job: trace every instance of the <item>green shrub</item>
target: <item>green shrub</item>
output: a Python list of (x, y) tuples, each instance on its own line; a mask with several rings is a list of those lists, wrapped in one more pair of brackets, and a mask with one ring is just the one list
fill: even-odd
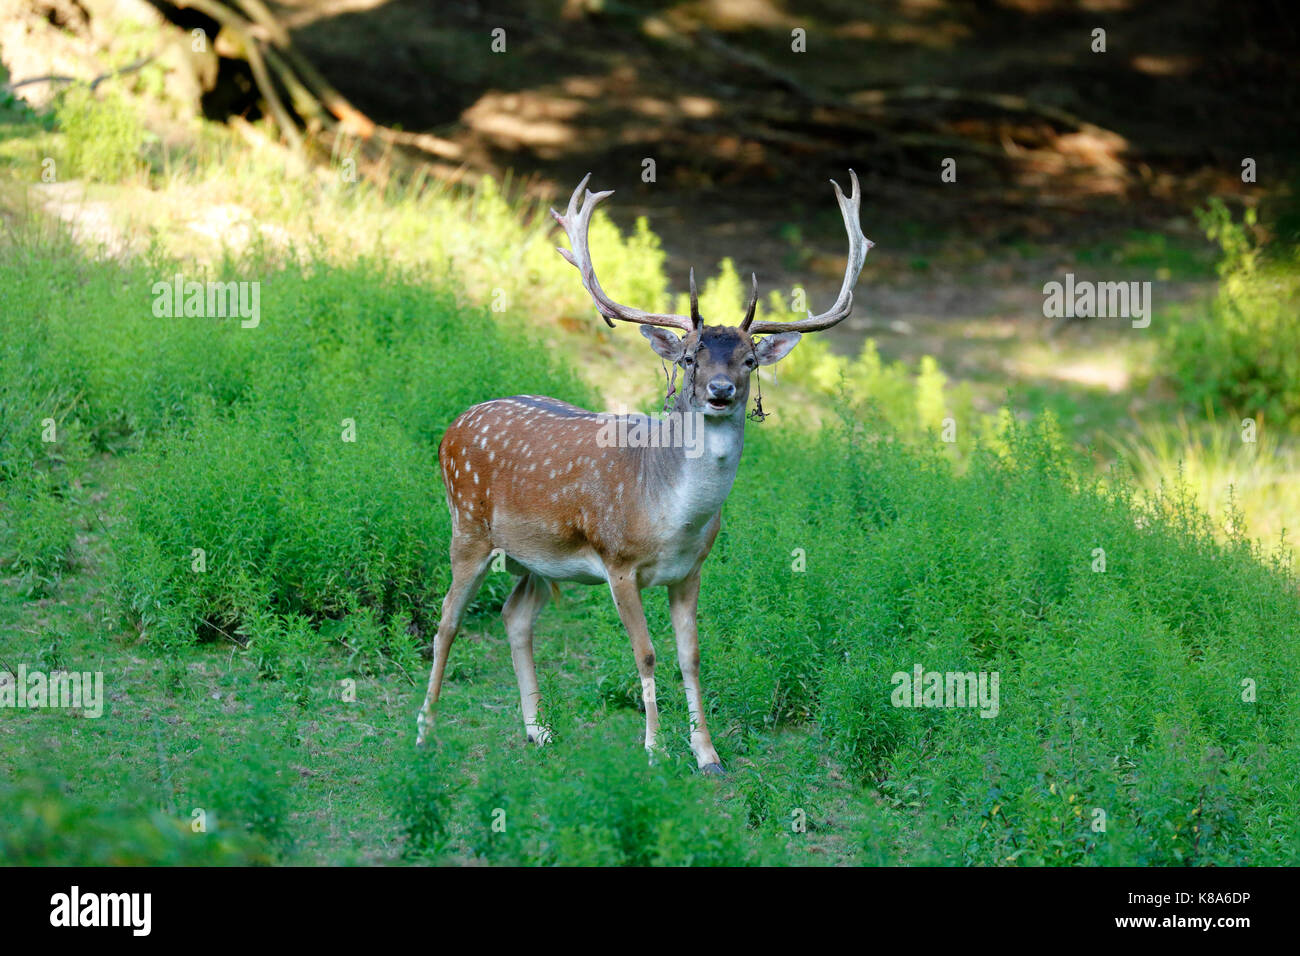
[(75, 511), (64, 490), (51, 494), (48, 477), (37, 474), (24, 480), (0, 483), (0, 569), (17, 574), (19, 590), (27, 596), (49, 596), (68, 567), (77, 526), (71, 515)]
[(432, 745), (419, 748), (403, 762), (388, 783), (389, 791), (395, 798), (395, 809), (405, 836), (403, 855), (406, 859), (437, 858), (447, 849), (453, 838), (454, 802), (465, 785), (458, 767), (464, 753), (447, 733), (441, 733)]
[(108, 803), (75, 797), (53, 780), (29, 775), (21, 782), (0, 781), (0, 812), (6, 824), (0, 831), (0, 860), (11, 866), (195, 866), (199, 865), (242, 866), (271, 863), (271, 856), (266, 845), (256, 838), (239, 832), (195, 833), (188, 822), (120, 800)]
[[(747, 815), (743, 801), (733, 806), (717, 802), (716, 783), (664, 758), (648, 767), (643, 750), (627, 743), (635, 735), (623, 734), (626, 739), (584, 736), (569, 741), (562, 759), (533, 754), (534, 772), (521, 775), (516, 768), (492, 766), (470, 796), (468, 840), (471, 851), (491, 862), (508, 865), (645, 866), (742, 866), (780, 861), (782, 849), (771, 838), (745, 829)], [(631, 730), (627, 719), (610, 721)]]
[(145, 136), (144, 128), (127, 99), (110, 89), (98, 95), (82, 84), (72, 84), (58, 99), (55, 110), (58, 125), (65, 135), (65, 145), (70, 172), (64, 178), (82, 178), (107, 182), (116, 182), (134, 173), (141, 165), (139, 151)]
[(1273, 423), (1294, 425), (1300, 421), (1300, 324), (1294, 320), (1300, 305), (1300, 248), (1281, 239), (1273, 248), (1263, 247), (1257, 236), (1255, 210), (1248, 210), (1239, 224), (1221, 202), (1214, 199), (1200, 217), (1210, 239), (1218, 242), (1224, 254), (1219, 266), (1220, 288), (1209, 314), (1191, 317), (1176, 315), (1162, 341), (1165, 372), (1172, 378), (1185, 402), (1199, 413), (1208, 406), (1235, 414), (1264, 418)]
[(294, 773), (281, 745), (268, 735), (255, 730), (247, 738), (222, 740), (219, 746), (206, 746), (187, 769), (189, 781), (182, 810), (194, 819), (200, 814), (206, 832), (220, 835), (229, 833), (275, 852), (282, 851), (289, 844), (289, 776)]

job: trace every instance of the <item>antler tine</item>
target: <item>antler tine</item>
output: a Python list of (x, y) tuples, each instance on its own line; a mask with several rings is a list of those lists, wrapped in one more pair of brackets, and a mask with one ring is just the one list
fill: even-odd
[(689, 272), (689, 285), (691, 316), (691, 320), (694, 327), (700, 327), (702, 324), (702, 318), (700, 315), (698, 305), (698, 295), (693, 266)]
[(845, 275), (838, 298), (829, 310), (817, 315), (809, 313), (807, 318), (790, 322), (757, 322), (748, 329), (751, 333), (769, 333), (795, 331), (807, 332), (824, 330), (840, 322), (852, 312), (853, 290), (865, 261), (866, 253), (875, 245), (863, 234), (860, 223), (860, 194), (856, 172), (850, 170), (852, 188), (850, 197), (845, 197), (838, 183), (831, 179), (849, 238), (849, 252)]
[(752, 285), (752, 290), (745, 317), (740, 326), (741, 333), (748, 332), (753, 321), (756, 309), (758, 294), (758, 286), (756, 273), (751, 273)]
[[(614, 319), (642, 324), (673, 328), (690, 333), (697, 323), (683, 315), (651, 313), (616, 303), (605, 293), (595, 275), (588, 244), (588, 232), (592, 213), (599, 203), (612, 194), (612, 190), (593, 193), (585, 187), (592, 176), (588, 172), (571, 195), (565, 215), (561, 215), (552, 208), (551, 215), (564, 230), (569, 240), (571, 250), (557, 247), (557, 251), (579, 271), (584, 286), (592, 298), (598, 312), (612, 329)], [(693, 304), (693, 316), (699, 315)]]

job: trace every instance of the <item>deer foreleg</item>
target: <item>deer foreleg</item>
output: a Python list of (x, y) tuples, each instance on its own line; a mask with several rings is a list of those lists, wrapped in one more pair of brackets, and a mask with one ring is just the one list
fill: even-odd
[(659, 724), (654, 676), (655, 655), (645, 619), (640, 590), (633, 571), (623, 572), (609, 572), (609, 579), (612, 595), (622, 622), (630, 637), (641, 684), (646, 721), (645, 748), (652, 752), (656, 744)]
[(466, 606), (479, 589), (490, 563), (491, 551), (487, 542), (453, 536), (451, 547), (452, 582), (443, 602), (441, 619), (434, 643), (434, 658), (425, 699), (417, 719), (417, 744), (424, 744), (432, 725), (433, 709), (439, 697), (450, 647), (456, 636)]
[(690, 723), (690, 744), (699, 766), (705, 773), (721, 773), (723, 769), (712, 743), (706, 722), (699, 673), (700, 660), (697, 625), (697, 610), (700, 581), (698, 571), (684, 580), (668, 587), (670, 614), (675, 633), (679, 665), (687, 698)]

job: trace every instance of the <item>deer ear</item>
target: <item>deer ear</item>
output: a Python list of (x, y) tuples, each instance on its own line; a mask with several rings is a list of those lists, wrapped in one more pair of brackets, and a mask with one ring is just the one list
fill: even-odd
[(759, 365), (771, 365), (783, 358), (791, 351), (801, 338), (801, 333), (792, 331), (768, 335), (756, 342), (754, 350)]
[(640, 332), (649, 340), (652, 347), (657, 354), (669, 362), (676, 362), (683, 356), (683, 339), (673, 332), (656, 326), (640, 325)]

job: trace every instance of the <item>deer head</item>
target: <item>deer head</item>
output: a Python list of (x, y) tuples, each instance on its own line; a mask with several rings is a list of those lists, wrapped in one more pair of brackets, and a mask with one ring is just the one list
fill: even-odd
[(745, 316), (738, 325), (705, 325), (698, 308), (698, 297), (693, 268), (690, 274), (691, 316), (647, 312), (614, 302), (603, 290), (595, 275), (588, 245), (588, 230), (593, 209), (613, 191), (594, 193), (586, 189), (590, 173), (578, 184), (563, 215), (552, 209), (551, 214), (567, 234), (572, 248), (556, 250), (577, 269), (600, 315), (612, 329), (616, 320), (638, 324), (657, 355), (682, 370), (685, 384), (676, 409), (702, 412), (708, 418), (734, 418), (739, 422), (747, 403), (752, 373), (760, 366), (773, 364), (789, 354), (804, 333), (826, 329), (846, 319), (852, 311), (853, 290), (872, 242), (863, 235), (860, 224), (860, 194), (856, 174), (850, 169), (851, 193), (846, 198), (838, 184), (832, 181), (849, 240), (848, 262), (838, 298), (827, 312), (788, 322), (754, 322), (758, 295), (757, 275), (752, 275), (752, 290)]

